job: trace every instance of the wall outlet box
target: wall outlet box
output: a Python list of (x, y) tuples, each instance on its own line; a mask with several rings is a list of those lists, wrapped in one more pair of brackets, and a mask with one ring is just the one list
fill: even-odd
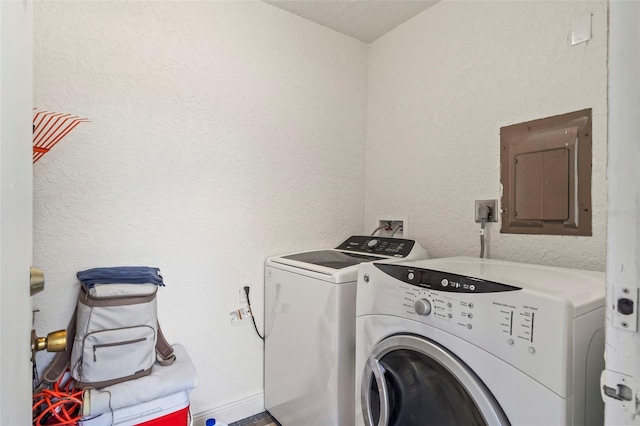
[(409, 232), (408, 216), (396, 215), (381, 215), (376, 217), (373, 229), (378, 229), (373, 236), (385, 237), (404, 238), (408, 238)]
[(498, 209), (498, 202), (497, 198), (492, 200), (475, 200), (475, 222), (480, 223), (481, 221), (479, 213), (479, 208), (483, 205), (487, 205), (490, 209), (490, 214), (487, 222), (498, 222), (498, 218), (499, 214)]

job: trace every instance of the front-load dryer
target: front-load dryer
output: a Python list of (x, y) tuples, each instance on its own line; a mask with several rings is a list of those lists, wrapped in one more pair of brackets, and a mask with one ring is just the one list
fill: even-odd
[(265, 408), (284, 426), (354, 426), (355, 313), (357, 270), (360, 264), (377, 260), (396, 261), (428, 258), (426, 251), (414, 240), (365, 236), (352, 236), (334, 249), (316, 250), (267, 258), (265, 266), (265, 360), (264, 364)]
[(605, 282), (603, 273), (473, 258), (448, 258), (393, 264), (378, 262), (362, 265), (358, 277), (356, 323), (356, 425), (382, 426), (471, 425), (603, 425), (604, 407), (599, 390), (599, 375), (604, 368)]

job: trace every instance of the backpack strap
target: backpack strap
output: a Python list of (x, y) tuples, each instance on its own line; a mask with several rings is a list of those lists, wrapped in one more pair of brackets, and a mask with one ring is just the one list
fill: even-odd
[(58, 352), (56, 354), (49, 366), (44, 371), (42, 379), (38, 387), (38, 389), (48, 388), (59, 380), (69, 366), (73, 344), (72, 344), (75, 338), (76, 330), (76, 320), (77, 314), (75, 308), (73, 314), (66, 330), (66, 346), (64, 351)]
[(158, 363), (163, 366), (167, 366), (173, 364), (176, 358), (173, 347), (167, 341), (158, 322), (156, 327), (158, 328), (157, 333), (156, 352), (157, 356), (156, 358)]

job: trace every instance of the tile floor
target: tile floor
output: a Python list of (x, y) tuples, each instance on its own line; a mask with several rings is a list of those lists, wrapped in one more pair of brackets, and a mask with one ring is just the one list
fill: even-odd
[(247, 418), (246, 418), (230, 424), (229, 426), (281, 426), (274, 418), (270, 416), (268, 412), (263, 412)]

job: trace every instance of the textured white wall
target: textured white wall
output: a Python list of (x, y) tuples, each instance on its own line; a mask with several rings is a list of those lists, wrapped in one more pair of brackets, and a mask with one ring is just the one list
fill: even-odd
[[(369, 46), (368, 73), (366, 45), (259, 2), (36, 2), (34, 9), (34, 105), (44, 109), (76, 113), (90, 118), (34, 166), (34, 264), (47, 270), (47, 290), (34, 299), (39, 333), (65, 326), (74, 304), (76, 270), (103, 265), (144, 264), (162, 267), (168, 285), (160, 293), (160, 319), (170, 341), (185, 343), (198, 368), (200, 385), (191, 398), (195, 414), (257, 396), (262, 392), (262, 349), (249, 321), (231, 325), (227, 313), (239, 305), (238, 292), (241, 283), (251, 283), (257, 318), (262, 318), (262, 262), (270, 254), (334, 245), (345, 236), (359, 231), (372, 229), (375, 216), (390, 213), (409, 215), (411, 232), (435, 257), (479, 253), (478, 225), (473, 222), (473, 199), (499, 198), (499, 127), (589, 107), (593, 108), (593, 237), (567, 237), (500, 235), (498, 223), (489, 226), (490, 257), (604, 270), (606, 211), (606, 2), (444, 2), (421, 14)], [(571, 47), (568, 41), (571, 19), (593, 12), (594, 36), (589, 43)], [(363, 160), (366, 129), (366, 192)], [(51, 355), (39, 354), (39, 361), (45, 365)]]
[[(371, 229), (377, 215), (389, 212), (408, 215), (411, 233), (435, 257), (460, 255), (479, 256), (478, 224), (474, 223), (474, 199), (500, 199), (499, 130), (503, 126), (591, 107), (593, 111), (593, 153), (592, 186), (593, 237), (530, 236), (499, 234), (499, 222), (488, 225), (488, 254), (493, 258), (601, 270), (605, 268), (607, 199), (606, 176), (607, 2), (564, 1), (560, 2), (481, 2), (443, 1), (379, 39), (370, 46), (368, 79), (367, 172), (365, 201), (366, 225)], [(593, 39), (587, 43), (570, 46), (571, 20), (592, 13)]]
[[(347, 235), (361, 232), (364, 214), (364, 160), (366, 89), (366, 45), (261, 2), (104, 2), (36, 2), (34, 9), (34, 105), (42, 109), (74, 113), (90, 118), (34, 166), (34, 263), (47, 272), (47, 290), (35, 298), (36, 325), (40, 333), (67, 326), (78, 288), (75, 272), (90, 267), (116, 265), (148, 265), (161, 267), (167, 284), (159, 293), (159, 316), (168, 340), (185, 344), (199, 372), (199, 386), (190, 398), (194, 414), (252, 398), (259, 401), (262, 390), (262, 345), (249, 320), (231, 325), (228, 312), (239, 307), (239, 287), (250, 282), (258, 326), (262, 326), (262, 286), (264, 258), (277, 253), (337, 245)], [(45, 366), (51, 355), (39, 354), (39, 362)]]

